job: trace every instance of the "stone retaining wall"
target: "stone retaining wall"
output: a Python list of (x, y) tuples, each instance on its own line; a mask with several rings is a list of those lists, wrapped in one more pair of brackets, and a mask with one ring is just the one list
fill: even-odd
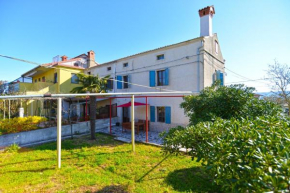
[[(27, 145), (39, 143), (51, 141), (55, 141), (57, 137), (57, 131), (56, 127), (52, 127), (50, 128), (41, 129), (35, 130), (22, 132), (9, 134), (1, 135), (0, 138), (0, 148), (3, 148), (11, 145), (15, 143), (19, 145), (20, 146), (27, 146)], [(75, 124), (72, 125), (72, 132), (74, 135), (79, 134), (85, 134), (90, 132), (90, 122), (88, 121), (86, 122), (82, 122)], [(96, 128), (98, 129), (108, 127), (107, 125), (104, 125), (109, 123), (109, 119), (99, 119), (97, 120), (96, 121)], [(66, 126), (62, 126), (62, 137), (67, 137), (71, 136), (71, 126), (69, 125), (64, 125)], [(115, 124), (117, 122), (117, 118), (112, 118), (112, 124)]]

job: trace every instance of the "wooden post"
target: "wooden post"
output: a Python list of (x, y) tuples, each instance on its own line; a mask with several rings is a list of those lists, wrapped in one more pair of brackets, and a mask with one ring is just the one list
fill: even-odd
[(131, 133), (132, 147), (132, 151), (135, 152), (135, 127), (134, 116), (135, 118), (134, 113), (134, 95), (132, 95), (131, 102)]

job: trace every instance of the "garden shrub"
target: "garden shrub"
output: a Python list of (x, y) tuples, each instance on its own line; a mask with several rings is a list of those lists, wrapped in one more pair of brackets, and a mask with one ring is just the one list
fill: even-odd
[(2, 134), (15, 133), (23, 131), (28, 131), (38, 129), (38, 124), (48, 120), (44, 117), (34, 116), (30, 116), (26, 117), (22, 117), (24, 118), (18, 117), (10, 119), (5, 119), (0, 121), (0, 129), (2, 132)]
[(267, 115), (272, 116), (280, 116), (282, 112), (281, 107), (276, 104), (272, 102), (258, 99), (254, 95), (255, 88), (245, 86), (240, 84), (240, 85), (221, 86), (214, 83), (214, 86), (208, 87), (201, 91), (199, 95), (192, 95), (184, 97), (184, 102), (181, 103), (181, 107), (184, 108), (186, 114), (190, 119), (190, 124), (194, 125), (200, 122), (207, 121), (214, 121), (218, 117), (225, 119), (238, 118), (236, 119), (245, 118), (254, 118), (259, 116), (263, 116)]
[(251, 120), (245, 119), (234, 119), (226, 120), (218, 118), (215, 122), (202, 122), (194, 126), (190, 126), (186, 128), (179, 127), (171, 129), (168, 133), (163, 133), (164, 145), (163, 150), (168, 153), (177, 152), (180, 147), (185, 147), (192, 158), (202, 162), (203, 166), (208, 169), (209, 173), (213, 178), (215, 183), (221, 186), (225, 192), (256, 192), (275, 191), (289, 189), (290, 185), (290, 125), (289, 121), (274, 117), (258, 117)]

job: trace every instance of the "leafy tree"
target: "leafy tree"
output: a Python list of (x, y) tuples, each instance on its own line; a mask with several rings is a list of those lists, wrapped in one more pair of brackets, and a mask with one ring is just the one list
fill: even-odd
[(258, 116), (267, 115), (275, 116), (281, 114), (281, 108), (277, 105), (269, 101), (261, 100), (255, 97), (253, 92), (256, 88), (248, 87), (241, 85), (219, 86), (217, 82), (213, 86), (205, 88), (199, 95), (193, 96), (193, 95), (184, 97), (184, 102), (181, 103), (181, 107), (184, 108), (185, 112), (190, 119), (190, 124), (193, 125), (205, 121), (212, 121), (219, 117), (223, 119), (238, 118), (238, 119), (245, 118), (253, 118)]
[(275, 59), (274, 64), (270, 64), (268, 67), (267, 74), (268, 75), (267, 80), (269, 80), (271, 84), (270, 85), (273, 92), (273, 93), (277, 95), (277, 98), (281, 98), (282, 102), (288, 105), (289, 110), (290, 108), (290, 90), (289, 92), (290, 84), (290, 67), (286, 64), (281, 64), (276, 60)]
[[(71, 91), (73, 93), (103, 93), (107, 91), (107, 79), (110, 77), (108, 76), (101, 78), (97, 75), (96, 76), (79, 73), (80, 74), (77, 74), (80, 84), (82, 84), (82, 86), (73, 88)], [(95, 130), (96, 110), (96, 96), (90, 96), (90, 120), (91, 134), (91, 138), (92, 140), (96, 139), (95, 134)]]
[(4, 94), (4, 90), (5, 90), (4, 84), (8, 82), (6, 81), (0, 80), (0, 95)]

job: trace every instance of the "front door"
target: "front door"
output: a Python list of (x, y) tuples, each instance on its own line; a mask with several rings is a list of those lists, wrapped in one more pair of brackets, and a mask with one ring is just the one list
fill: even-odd
[(130, 122), (129, 113), (129, 107), (123, 107), (123, 122)]

